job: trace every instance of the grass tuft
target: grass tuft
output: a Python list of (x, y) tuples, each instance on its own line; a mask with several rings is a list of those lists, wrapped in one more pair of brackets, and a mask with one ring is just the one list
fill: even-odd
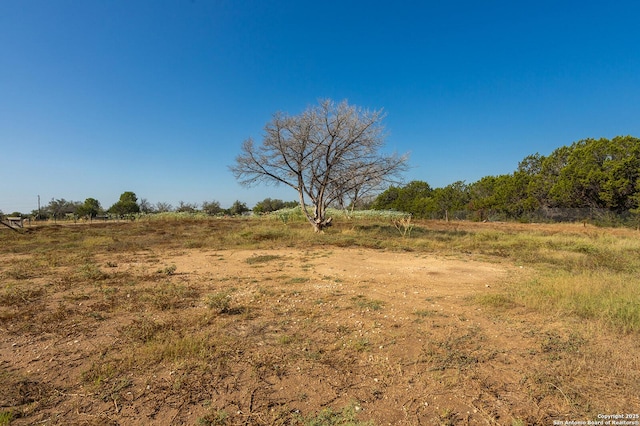
[(355, 302), (356, 306), (362, 309), (366, 309), (376, 311), (382, 309), (384, 305), (384, 302), (379, 300), (370, 299), (363, 295), (357, 295), (351, 299)]
[(215, 412), (207, 413), (205, 416), (198, 418), (197, 423), (198, 426), (224, 426), (229, 424), (229, 417), (228, 413), (224, 410), (216, 410)]
[(224, 291), (220, 291), (213, 294), (207, 295), (205, 304), (206, 303), (207, 307), (219, 313), (226, 313), (230, 311), (231, 299), (231, 291), (227, 290)]
[(361, 411), (361, 407), (356, 402), (352, 402), (341, 410), (337, 411), (331, 408), (327, 408), (317, 413), (304, 417), (299, 417), (298, 422), (306, 426), (329, 426), (333, 425), (356, 426), (373, 426), (372, 422), (358, 420), (356, 415)]
[(1, 411), (0, 412), (0, 426), (9, 426), (11, 423), (14, 417), (13, 416), (13, 412), (9, 410), (3, 410)]
[(276, 255), (256, 255), (246, 259), (246, 263), (251, 264), (249, 265), (260, 264), (269, 262), (280, 259), (283, 257)]
[(478, 295), (474, 297), (475, 302), (483, 306), (499, 309), (510, 309), (516, 307), (517, 303), (510, 296), (502, 294), (484, 294), (482, 295)]

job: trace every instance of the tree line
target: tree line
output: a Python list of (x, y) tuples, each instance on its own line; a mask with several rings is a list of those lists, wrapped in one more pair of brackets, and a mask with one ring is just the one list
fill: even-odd
[[(212, 216), (223, 215), (241, 215), (252, 210), (255, 214), (266, 213), (297, 206), (297, 201), (286, 202), (279, 199), (266, 198), (258, 203), (251, 209), (244, 202), (237, 200), (228, 208), (223, 208), (218, 201), (205, 201), (200, 204), (181, 201), (175, 207), (169, 203), (163, 202), (151, 203), (146, 199), (139, 199), (133, 191), (126, 191), (120, 195), (119, 200), (108, 208), (104, 208), (96, 198), (87, 198), (84, 202), (67, 200), (63, 198), (50, 200), (48, 204), (39, 209), (34, 210), (29, 214), (14, 212), (8, 215), (14, 217), (29, 217), (39, 220), (55, 220), (69, 218), (81, 218), (94, 219), (100, 217), (115, 217), (120, 218), (137, 214), (150, 214), (171, 212), (204, 213)], [(0, 216), (4, 215), (0, 210)]]
[(413, 181), (403, 186), (392, 186), (375, 198), (372, 209), (391, 209), (410, 213), (416, 217), (448, 219), (454, 214), (467, 219), (480, 220), (495, 218), (514, 220), (527, 220), (542, 211), (572, 210), (584, 212), (593, 211), (605, 212), (622, 217), (640, 214), (640, 139), (630, 136), (619, 136), (612, 139), (586, 139), (558, 148), (546, 157), (537, 153), (524, 158), (513, 173), (494, 176), (487, 176), (471, 184), (459, 181), (441, 188), (431, 188), (427, 182)]

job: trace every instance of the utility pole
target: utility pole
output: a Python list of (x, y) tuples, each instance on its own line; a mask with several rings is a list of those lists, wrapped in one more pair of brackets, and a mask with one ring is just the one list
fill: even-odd
[(38, 197), (38, 218), (37, 216), (36, 220), (40, 220), (40, 213), (41, 215), (40, 208), (40, 195), (36, 196)]

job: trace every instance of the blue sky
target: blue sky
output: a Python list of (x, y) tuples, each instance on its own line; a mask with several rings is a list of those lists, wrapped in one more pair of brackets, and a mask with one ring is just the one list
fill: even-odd
[(526, 155), (538, 152), (545, 156), (558, 147), (583, 139), (627, 135), (640, 136), (640, 7), (639, 1), (455, 1), (332, 1), (76, 0), (0, 1), (0, 209), (6, 213), (36, 209), (39, 194), (43, 205), (53, 198), (80, 201), (93, 196), (107, 209), (126, 190), (155, 203), (218, 201), (227, 208), (238, 198), (250, 206), (267, 197), (294, 200), (297, 195), (287, 188), (266, 186), (249, 189), (238, 186), (229, 170), (245, 138), (261, 139), (263, 127), (277, 110), (296, 114), (325, 97), (371, 109), (384, 109), (388, 151), (411, 152), (410, 167), (405, 180), (423, 180), (437, 188), (461, 179), (471, 184), (484, 176), (511, 173)]

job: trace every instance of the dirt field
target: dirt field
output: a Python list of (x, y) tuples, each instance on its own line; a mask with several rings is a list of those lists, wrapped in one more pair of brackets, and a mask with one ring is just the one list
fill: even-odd
[(0, 309), (0, 410), (12, 414), (10, 424), (216, 425), (223, 424), (356, 424), (356, 420), (378, 425), (552, 425), (554, 420), (595, 420), (598, 414), (640, 413), (640, 349), (636, 336), (603, 332), (597, 325), (555, 313), (532, 311), (502, 296), (516, 283), (530, 281), (536, 272), (526, 265), (467, 254), (444, 256), (424, 253), (313, 245), (307, 248), (235, 249), (172, 247), (113, 250), (96, 236), (84, 243), (92, 248), (92, 257), (61, 258), (48, 254), (38, 270), (20, 270), (13, 265), (35, 261), (24, 252), (6, 256), (2, 269), (5, 291)]

